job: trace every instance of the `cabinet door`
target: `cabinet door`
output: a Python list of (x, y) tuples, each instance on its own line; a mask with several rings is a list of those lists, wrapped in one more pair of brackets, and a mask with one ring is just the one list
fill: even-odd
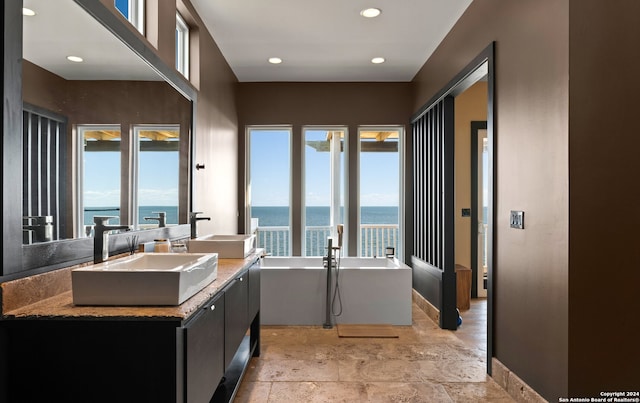
[(192, 403), (209, 402), (215, 391), (224, 373), (224, 323), (225, 302), (224, 295), (220, 295), (205, 305), (197, 315), (184, 326), (185, 353), (185, 367), (186, 403)]
[(248, 319), (251, 323), (260, 309), (260, 260), (259, 260), (249, 268), (249, 314)]
[(248, 280), (247, 276), (248, 272), (244, 271), (243, 273), (237, 276), (225, 290), (225, 358), (225, 369), (229, 366), (245, 335), (249, 326), (248, 315)]

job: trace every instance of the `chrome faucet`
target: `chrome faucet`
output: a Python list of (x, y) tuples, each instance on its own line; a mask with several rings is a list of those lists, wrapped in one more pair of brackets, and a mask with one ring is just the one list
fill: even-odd
[(110, 218), (119, 218), (115, 216), (94, 216), (94, 263), (101, 263), (109, 258), (109, 232), (113, 230), (123, 230), (127, 231), (131, 230), (131, 226), (127, 225), (107, 225)]
[(157, 220), (159, 224), (159, 228), (165, 227), (166, 225), (166, 212), (152, 212), (152, 214), (158, 214), (158, 216), (156, 217), (144, 217), (144, 220)]
[(196, 225), (197, 221), (202, 220), (210, 220), (210, 217), (197, 217), (198, 214), (202, 214), (202, 212), (191, 212), (190, 215), (191, 236), (191, 240), (197, 238), (197, 229)]

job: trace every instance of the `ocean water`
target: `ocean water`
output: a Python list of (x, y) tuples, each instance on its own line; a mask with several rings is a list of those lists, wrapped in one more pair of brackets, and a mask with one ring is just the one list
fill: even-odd
[[(253, 206), (251, 209), (251, 217), (259, 219), (258, 226), (285, 226), (289, 225), (289, 206)], [(398, 207), (394, 206), (363, 206), (361, 209), (361, 224), (398, 224)], [(306, 226), (328, 226), (330, 223), (330, 208), (327, 206), (314, 206), (306, 208)]]

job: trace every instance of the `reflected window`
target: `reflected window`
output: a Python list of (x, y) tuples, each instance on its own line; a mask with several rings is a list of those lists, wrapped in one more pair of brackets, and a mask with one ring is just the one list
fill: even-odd
[(137, 218), (133, 218), (140, 228), (153, 228), (159, 226), (159, 221), (154, 218), (159, 217), (159, 213), (165, 213), (165, 224), (178, 224), (180, 134), (178, 125), (170, 126), (134, 126), (134, 136), (137, 146), (133, 157), (137, 160), (134, 189), (138, 189), (135, 193), (134, 210), (137, 214)]
[(176, 47), (176, 68), (185, 78), (189, 79), (189, 27), (183, 17), (178, 13), (176, 13)]
[(80, 215), (78, 221), (80, 226), (77, 232), (82, 236), (92, 236), (93, 216), (111, 216), (119, 218), (110, 220), (110, 224), (120, 224), (121, 178), (121, 130), (119, 125), (107, 125), (103, 126), (87, 125), (82, 125), (77, 127), (78, 134), (81, 146), (78, 150), (80, 154), (78, 160), (78, 211)]
[(144, 35), (144, 0), (115, 0), (114, 4), (116, 8), (140, 33)]

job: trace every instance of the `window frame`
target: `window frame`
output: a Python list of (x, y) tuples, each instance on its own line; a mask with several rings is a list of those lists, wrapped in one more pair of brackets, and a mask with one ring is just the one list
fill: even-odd
[(356, 152), (357, 164), (357, 176), (355, 180), (357, 184), (357, 198), (358, 202), (357, 215), (357, 256), (362, 257), (361, 220), (361, 211), (362, 207), (361, 192), (361, 157), (362, 149), (361, 132), (366, 131), (398, 131), (398, 230), (398, 246), (395, 251), (395, 256), (402, 261), (404, 246), (404, 226), (403, 224), (405, 216), (404, 200), (405, 176), (405, 137), (406, 135), (404, 126), (400, 125), (363, 125), (358, 127), (357, 134), (358, 139)]
[[(143, 35), (145, 35), (145, 0), (127, 0), (127, 15), (125, 16), (130, 23)], [(118, 11), (122, 13), (122, 12), (118, 7), (115, 0), (114, 1), (114, 6)]]
[(179, 12), (176, 12), (176, 50), (175, 54), (176, 62), (176, 70), (182, 74), (185, 78), (189, 79), (190, 60), (190, 52), (189, 50), (190, 42), (189, 38), (190, 34), (190, 28), (185, 19), (181, 16)]

